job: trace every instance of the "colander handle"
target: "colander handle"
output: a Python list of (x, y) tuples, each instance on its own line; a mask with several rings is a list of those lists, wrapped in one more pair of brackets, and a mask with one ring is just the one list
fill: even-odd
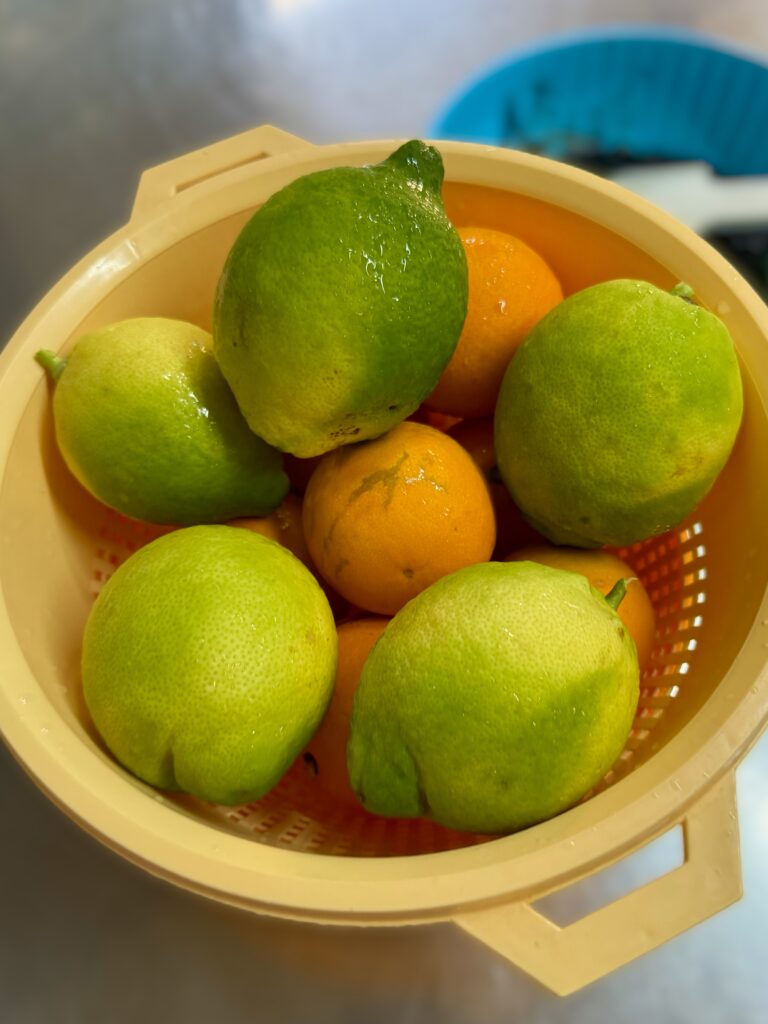
[(456, 923), (559, 995), (568, 995), (656, 947), (735, 902), (742, 895), (741, 870), (735, 795), (735, 773), (729, 772), (682, 818), (685, 858), (683, 865), (567, 926), (561, 928), (525, 902), (465, 914), (455, 919)]
[(311, 143), (271, 125), (263, 125), (197, 150), (149, 169), (143, 173), (140, 179), (131, 215), (132, 220), (160, 205), (167, 203), (186, 190), (236, 168), (283, 153), (309, 147)]

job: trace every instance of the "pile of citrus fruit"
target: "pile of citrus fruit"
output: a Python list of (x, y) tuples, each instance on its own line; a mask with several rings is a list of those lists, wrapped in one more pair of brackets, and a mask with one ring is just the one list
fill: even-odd
[(640, 676), (654, 645), (654, 609), (640, 581), (614, 551), (680, 524), (708, 492), (730, 455), (742, 417), (742, 388), (734, 346), (724, 325), (682, 285), (668, 293), (644, 281), (608, 280), (566, 297), (552, 269), (523, 239), (480, 225), (451, 224), (441, 201), (443, 166), (438, 151), (414, 139), (376, 166), (335, 168), (303, 176), (271, 197), (242, 229), (220, 273), (211, 336), (193, 324), (151, 317), (113, 323), (79, 339), (69, 355), (37, 354), (55, 382), (53, 405), (58, 446), (73, 475), (99, 500), (129, 517), (177, 527), (133, 554), (112, 576), (94, 603), (83, 640), (82, 679), (87, 707), (108, 749), (128, 770), (154, 786), (226, 804), (254, 801), (270, 790), (299, 757), (311, 770), (318, 790), (344, 805), (394, 817), (424, 816), (461, 831), (505, 833), (548, 818), (577, 803), (609, 770), (626, 743), (637, 707)]

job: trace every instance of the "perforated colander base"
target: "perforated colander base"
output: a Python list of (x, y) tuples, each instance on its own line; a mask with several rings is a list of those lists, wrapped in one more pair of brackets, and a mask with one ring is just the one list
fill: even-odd
[[(387, 819), (345, 807), (323, 793), (300, 758), (276, 787), (260, 801), (236, 807), (223, 807), (172, 794), (168, 796), (182, 808), (221, 828), (272, 846), (332, 855), (371, 856), (397, 856), (441, 851), (485, 842), (492, 838), (450, 831), (425, 820)], [(703, 622), (707, 574), (703, 524), (697, 522), (627, 548), (615, 549), (615, 553), (630, 565), (647, 589), (656, 612), (656, 633), (653, 654), (643, 673), (637, 715), (625, 749), (603, 780), (585, 799), (611, 785), (629, 773), (652, 746), (654, 731), (672, 702), (680, 699), (695, 676), (698, 635)], [(132, 552), (171, 529), (138, 523), (105, 509), (104, 520), (99, 530), (91, 580), (94, 598), (114, 571)]]

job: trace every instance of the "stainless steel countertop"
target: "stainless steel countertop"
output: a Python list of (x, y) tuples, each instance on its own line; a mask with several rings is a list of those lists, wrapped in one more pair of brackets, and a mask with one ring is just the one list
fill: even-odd
[[(763, 0), (644, 0), (542, 0), (538, 2), (393, 0), (385, 6), (357, 0), (122, 0), (0, 0), (0, 336), (5, 340), (34, 303), (77, 258), (127, 218), (138, 175), (148, 166), (266, 121), (316, 142), (420, 135), (445, 97), (468, 75), (517, 45), (553, 31), (614, 22), (653, 22), (698, 28), (768, 53), (768, 13)], [(500, 1024), (504, 1021), (634, 1024), (638, 1021), (757, 1024), (768, 1016), (768, 739), (764, 737), (737, 771), (745, 893), (742, 901), (655, 952), (562, 1001), (451, 925), (361, 930), (303, 925), (262, 918), (205, 901), (144, 874), (98, 844), (49, 803), (4, 749), (0, 749), (0, 1020), (5, 1024), (88, 1024), (94, 1022), (302, 1021)], [(647, 850), (640, 871), (653, 872), (666, 865), (666, 850)], [(638, 877), (635, 861), (618, 869), (618, 884)], [(592, 881), (593, 895), (608, 895), (617, 879)]]

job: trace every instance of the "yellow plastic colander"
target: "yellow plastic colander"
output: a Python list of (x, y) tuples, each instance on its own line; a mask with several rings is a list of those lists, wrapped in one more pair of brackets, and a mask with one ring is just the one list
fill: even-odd
[[(667, 287), (682, 279), (729, 325), (742, 363), (746, 403), (744, 423), (733, 456), (714, 489), (694, 515), (678, 529), (622, 552), (652, 594), (658, 625), (653, 657), (643, 676), (640, 706), (629, 744), (610, 774), (587, 801), (548, 822), (504, 838), (462, 836), (423, 822), (388, 821), (341, 808), (317, 796), (299, 764), (265, 799), (247, 807), (224, 808), (157, 793), (122, 770), (105, 751), (88, 720), (79, 689), (79, 652), (82, 629), (95, 593), (118, 564), (158, 531), (108, 511), (88, 496), (67, 473), (55, 446), (47, 381), (32, 356), (41, 347), (65, 352), (84, 331), (129, 316), (165, 314), (209, 327), (214, 287), (229, 248), (253, 208), (300, 174), (337, 165), (378, 162), (398, 145), (395, 140), (316, 147), (272, 127), (263, 127), (155, 168), (142, 177), (130, 222), (75, 266), (39, 304), (0, 356), (0, 728), (11, 749), (44, 791), (83, 827), (135, 863), (190, 890), (258, 912), (326, 923), (396, 925), (450, 919), (561, 994), (572, 991), (674, 936), (739, 898), (741, 889), (733, 773), (768, 717), (768, 530), (768, 312), (756, 295), (731, 267), (696, 235), (660, 211), (618, 187), (576, 169), (520, 153), (454, 142), (439, 144), (446, 166), (445, 204), (455, 223), (493, 226), (523, 237), (551, 263), (568, 293), (604, 278), (637, 276)], [(679, 823), (683, 825), (685, 856), (682, 866), (566, 927), (555, 924), (531, 904), (613, 863)]]

